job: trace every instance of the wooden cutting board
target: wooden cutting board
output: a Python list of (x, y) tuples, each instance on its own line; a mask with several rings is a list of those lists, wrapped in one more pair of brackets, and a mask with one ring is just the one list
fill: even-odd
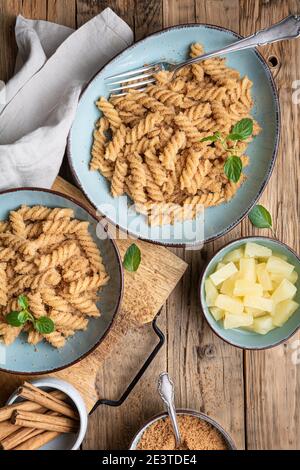
[[(152, 321), (186, 270), (187, 264), (164, 247), (140, 241), (134, 241), (140, 248), (142, 255), (142, 261), (137, 273), (124, 272), (124, 279), (125, 285), (122, 305), (115, 323), (102, 343), (95, 351), (86, 358), (75, 365), (52, 375), (71, 382), (82, 394), (90, 411), (99, 398), (96, 385), (96, 378), (100, 363), (112, 352), (114, 347), (128, 330)], [(83, 195), (81, 191), (58, 176), (52, 189), (74, 198), (93, 211), (95, 211)], [(5, 402), (11, 392), (23, 381), (25, 377), (0, 372), (0, 402)], [(122, 259), (128, 247), (133, 241), (132, 239), (120, 239), (116, 240)]]

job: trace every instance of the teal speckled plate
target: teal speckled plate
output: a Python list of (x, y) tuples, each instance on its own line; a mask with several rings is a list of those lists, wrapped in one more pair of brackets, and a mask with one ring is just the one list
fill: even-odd
[(269, 69), (262, 57), (255, 49), (228, 54), (228, 65), (238, 70), (242, 76), (247, 75), (253, 82), (253, 96), (255, 103), (252, 115), (259, 123), (263, 130), (248, 147), (247, 154), (250, 158), (250, 164), (245, 170), (248, 179), (239, 190), (236, 196), (228, 203), (206, 209), (204, 231), (196, 221), (188, 221), (163, 228), (157, 227), (150, 230), (145, 218), (134, 211), (128, 211), (126, 198), (120, 202), (120, 198), (114, 199), (110, 193), (108, 181), (97, 172), (89, 172), (89, 165), (93, 131), (95, 123), (99, 117), (99, 112), (94, 104), (101, 95), (108, 97), (108, 92), (103, 78), (141, 66), (145, 63), (152, 63), (160, 61), (180, 62), (186, 58), (190, 44), (194, 42), (201, 42), (207, 51), (218, 49), (236, 41), (240, 36), (226, 29), (204, 24), (194, 24), (173, 27), (154, 34), (138, 42), (121, 53), (105, 66), (94, 78), (87, 87), (80, 100), (76, 116), (69, 137), (68, 149), (69, 161), (75, 177), (89, 200), (115, 224), (137, 237), (156, 243), (167, 245), (190, 245), (213, 240), (225, 234), (242, 220), (262, 193), (271, 174), (277, 152), (279, 136), (279, 107), (276, 89)]
[[(121, 301), (123, 290), (123, 271), (119, 253), (114, 241), (106, 236), (103, 228), (92, 215), (76, 201), (59, 193), (40, 189), (25, 189), (7, 191), (0, 194), (0, 220), (7, 219), (9, 211), (19, 208), (23, 203), (29, 206), (40, 205), (51, 207), (61, 207), (72, 208), (76, 218), (90, 222), (90, 232), (101, 251), (106, 268), (110, 277), (110, 281), (101, 292), (101, 298), (98, 305), (102, 313), (101, 317), (96, 319), (90, 319), (87, 330), (78, 332), (72, 337), (68, 339), (64, 348), (55, 349), (45, 341), (34, 346), (26, 343), (26, 334), (22, 333), (13, 344), (7, 347), (0, 343), (0, 370), (12, 373), (37, 375), (56, 371), (67, 367), (79, 361), (92, 352), (103, 340), (113, 322), (118, 310)], [(104, 234), (102, 238), (96, 236), (96, 226), (98, 235)]]
[(255, 237), (247, 237), (236, 240), (228, 244), (216, 253), (209, 262), (201, 276), (200, 285), (200, 301), (204, 315), (209, 325), (218, 336), (230, 344), (245, 349), (264, 349), (273, 347), (285, 341), (299, 329), (300, 325), (300, 307), (296, 311), (288, 321), (281, 328), (276, 328), (265, 335), (261, 335), (256, 333), (240, 329), (224, 329), (221, 322), (217, 322), (211, 314), (206, 304), (204, 286), (204, 282), (207, 277), (214, 272), (217, 265), (224, 257), (227, 253), (249, 242), (258, 243), (271, 249), (274, 254), (283, 255), (287, 257), (287, 262), (293, 264), (299, 276), (296, 285), (297, 289), (297, 293), (294, 300), (300, 304), (300, 260), (297, 254), (286, 245), (280, 241), (266, 237), (257, 236)]

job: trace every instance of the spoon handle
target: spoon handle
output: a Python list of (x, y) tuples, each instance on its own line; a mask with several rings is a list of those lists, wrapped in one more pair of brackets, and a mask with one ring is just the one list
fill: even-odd
[(169, 376), (167, 372), (164, 372), (160, 374), (158, 382), (158, 390), (159, 394), (167, 409), (173, 428), (175, 436), (176, 444), (177, 447), (180, 447), (181, 442), (181, 438), (179, 429), (177, 421), (176, 412), (174, 402), (174, 385)]

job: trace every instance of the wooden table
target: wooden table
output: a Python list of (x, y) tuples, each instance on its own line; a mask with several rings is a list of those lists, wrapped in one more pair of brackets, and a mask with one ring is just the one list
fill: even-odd
[[(215, 336), (203, 321), (197, 297), (197, 284), (203, 263), (215, 250), (227, 241), (241, 236), (266, 233), (253, 228), (246, 219), (226, 237), (208, 245), (201, 251), (173, 250), (189, 263), (189, 270), (167, 303), (158, 323), (166, 333), (166, 345), (141, 381), (121, 408), (100, 407), (91, 419), (83, 449), (125, 449), (134, 433), (147, 418), (161, 410), (161, 404), (155, 391), (158, 372), (168, 370), (176, 385), (176, 401), (178, 406), (201, 410), (214, 417), (230, 432), (240, 449), (300, 449), (300, 411), (297, 400), (300, 392), (300, 368), (293, 360), (300, 335), (296, 335), (287, 343), (265, 352), (243, 352), (228, 345)], [(16, 15), (20, 13), (31, 18), (45, 19), (77, 28), (109, 5), (133, 28), (136, 40), (162, 28), (182, 23), (202, 22), (224, 26), (245, 35), (279, 20), (290, 13), (300, 13), (300, 0), (283, 0), (279, 2), (267, 0), (161, 0), (0, 0), (0, 79), (7, 80), (12, 74), (16, 51), (13, 28)], [(293, 82), (300, 79), (300, 40), (274, 44), (261, 50), (272, 68), (279, 91), (283, 122), (280, 150), (273, 174), (261, 201), (272, 213), (277, 237), (299, 252), (299, 193), (300, 171), (299, 157), (300, 105), (292, 102)], [(149, 328), (145, 328), (127, 336), (126, 340), (100, 370), (99, 389), (102, 395), (112, 399), (118, 397), (155, 341)], [(71, 179), (65, 162), (60, 174)]]

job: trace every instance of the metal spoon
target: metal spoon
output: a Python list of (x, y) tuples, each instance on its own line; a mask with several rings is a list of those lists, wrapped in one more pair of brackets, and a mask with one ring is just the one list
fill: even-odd
[(164, 372), (160, 374), (158, 382), (158, 391), (161, 398), (166, 406), (168, 414), (170, 418), (175, 435), (176, 445), (177, 448), (180, 448), (182, 442), (180, 433), (177, 421), (176, 411), (174, 403), (174, 385), (169, 376), (167, 372)]

